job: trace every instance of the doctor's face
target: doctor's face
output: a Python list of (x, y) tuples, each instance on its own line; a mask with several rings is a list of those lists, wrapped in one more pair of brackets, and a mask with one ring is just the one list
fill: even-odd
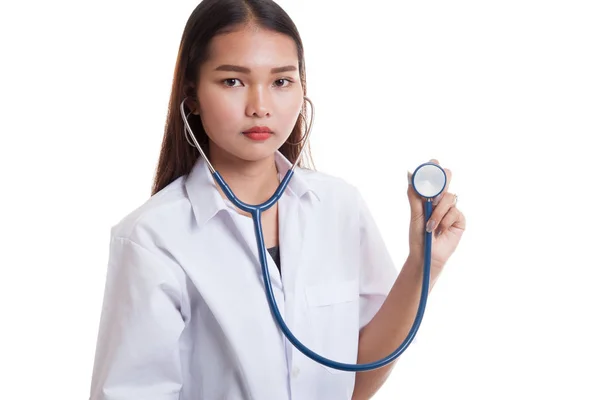
[[(235, 158), (247, 161), (255, 161), (272, 157), (277, 149), (286, 141), (297, 121), (303, 102), (303, 90), (301, 85), (296, 44), (292, 38), (282, 34), (254, 27), (245, 27), (233, 32), (216, 36), (212, 39), (209, 49), (209, 59), (200, 68), (196, 94), (199, 105), (199, 114), (209, 139), (211, 161)], [(266, 133), (248, 133), (256, 127)]]

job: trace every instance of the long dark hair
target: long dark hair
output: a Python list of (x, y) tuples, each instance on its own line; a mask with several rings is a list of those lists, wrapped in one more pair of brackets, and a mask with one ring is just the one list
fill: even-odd
[[(164, 134), (152, 191), (152, 196), (178, 178), (190, 172), (199, 155), (198, 150), (190, 145), (186, 139), (183, 122), (180, 113), (180, 104), (186, 97), (194, 99), (199, 67), (207, 60), (210, 40), (215, 36), (238, 26), (248, 23), (289, 36), (295, 41), (297, 48), (300, 78), (304, 93), (306, 96), (306, 83), (304, 53), (303, 45), (297, 28), (287, 13), (272, 0), (203, 0), (190, 15), (183, 33), (176, 62)], [(278, 149), (291, 163), (295, 163), (300, 154), (301, 143), (306, 129), (305, 119), (299, 117), (288, 140)], [(208, 157), (208, 138), (198, 115), (190, 114), (188, 120), (198, 142)], [(308, 142), (304, 154), (308, 157), (297, 162), (299, 167), (313, 168)], [(301, 113), (307, 118), (305, 102)]]

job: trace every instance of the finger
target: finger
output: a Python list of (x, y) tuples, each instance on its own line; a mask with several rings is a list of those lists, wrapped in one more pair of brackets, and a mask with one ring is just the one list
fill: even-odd
[(427, 232), (432, 232), (436, 229), (440, 222), (450, 209), (454, 207), (455, 203), (456, 195), (451, 193), (446, 193), (442, 198), (438, 204), (433, 210), (432, 214), (430, 218), (427, 222), (426, 228)]
[(444, 216), (435, 231), (437, 236), (442, 234), (453, 226), (460, 227), (461, 220), (464, 220), (464, 216), (462, 214), (456, 207), (451, 207), (448, 211)]
[[(463, 230), (463, 231), (466, 230), (466, 219), (463, 213), (459, 211), (459, 216), (458, 220), (451, 225), (450, 228), (457, 228)], [(458, 208), (454, 207), (454, 208), (458, 210)]]

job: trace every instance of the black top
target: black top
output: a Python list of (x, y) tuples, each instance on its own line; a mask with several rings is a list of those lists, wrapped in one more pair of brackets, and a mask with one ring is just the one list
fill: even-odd
[(279, 251), (279, 247), (277, 246), (267, 249), (269, 253), (273, 259), (281, 274), (280, 257)]

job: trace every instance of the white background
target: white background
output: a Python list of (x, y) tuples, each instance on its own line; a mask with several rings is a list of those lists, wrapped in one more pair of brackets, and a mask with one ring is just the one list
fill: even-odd
[[(308, 93), (318, 109), (311, 143), (318, 170), (346, 178), (361, 189), (400, 268), (407, 253), (408, 211), (405, 172), (434, 157), (455, 173), (450, 190), (460, 194), (459, 206), (468, 218), (467, 232), (431, 295), (422, 328), (375, 399), (600, 399), (600, 331), (598, 169), (600, 114), (600, 12), (596, 1), (429, 1), (425, 2), (289, 0), (280, 2), (298, 25), (306, 47)], [(5, 1), (0, 7), (0, 173), (2, 242), (0, 257), (0, 397), (8, 399), (87, 399), (103, 290), (110, 227), (148, 198), (159, 150), (175, 60), (183, 27), (198, 1), (43, 1), (27, 2)]]

